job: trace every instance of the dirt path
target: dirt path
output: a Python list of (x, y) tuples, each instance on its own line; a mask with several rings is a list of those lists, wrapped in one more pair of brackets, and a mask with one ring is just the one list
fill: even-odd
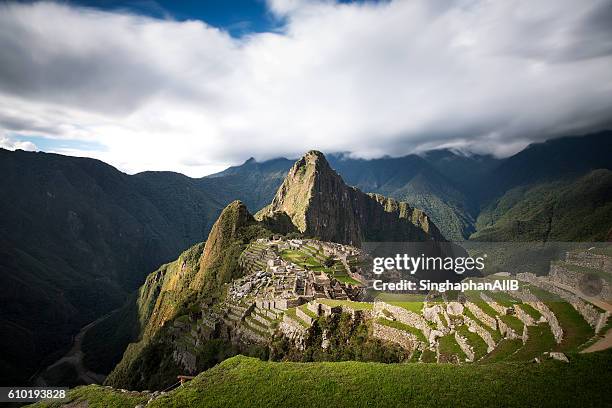
[(104, 375), (92, 372), (86, 368), (83, 362), (83, 358), (84, 354), (82, 350), (82, 344), (84, 337), (89, 329), (115, 312), (115, 309), (113, 311), (82, 327), (78, 334), (74, 338), (73, 345), (67, 353), (59, 359), (47, 367), (35, 380), (37, 386), (44, 386), (48, 385), (44, 377), (46, 372), (64, 363), (71, 365), (77, 373), (77, 378), (86, 384), (100, 384), (104, 381), (105, 377)]
[(582, 353), (586, 353), (600, 351), (610, 348), (612, 348), (612, 329), (609, 329), (603, 338), (601, 338), (593, 344), (580, 352)]

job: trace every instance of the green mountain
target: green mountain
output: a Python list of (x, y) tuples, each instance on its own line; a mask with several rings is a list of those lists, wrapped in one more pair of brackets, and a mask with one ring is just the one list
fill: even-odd
[[(230, 341), (232, 326), (215, 326), (211, 333), (200, 324), (196, 344), (184, 344), (179, 338), (181, 329), (188, 321), (204, 319), (203, 314), (220, 316), (222, 304), (227, 294), (226, 284), (242, 276), (247, 270), (239, 263), (247, 246), (257, 238), (271, 236), (274, 232), (316, 237), (336, 242), (351, 242), (387, 231), (405, 239), (418, 240), (442, 239), (436, 227), (424, 213), (379, 195), (370, 196), (345, 185), (341, 178), (332, 170), (321, 152), (308, 153), (293, 165), (271, 204), (259, 213), (256, 221), (242, 202), (234, 201), (225, 208), (213, 226), (205, 244), (199, 244), (186, 251), (174, 262), (164, 265), (148, 276), (137, 297), (130, 300), (124, 309), (136, 316), (127, 320), (137, 321), (140, 331), (106, 381), (109, 385), (139, 389), (164, 388), (180, 370), (181, 352), (197, 349), (196, 365), (201, 369), (218, 362), (225, 353), (248, 352), (249, 346)], [(112, 331), (102, 334), (103, 339), (86, 341), (85, 353), (90, 356), (99, 352), (101, 344), (121, 345)], [(104, 324), (121, 326), (121, 321), (110, 319)], [(284, 220), (291, 228), (279, 228), (279, 219)], [(330, 222), (336, 222), (339, 228), (330, 228)], [(125, 339), (122, 329), (117, 331), (118, 335)], [(91, 336), (96, 335), (95, 327)]]
[[(0, 295), (0, 330), (5, 334), (0, 341), (4, 351), (0, 359), (0, 384), (22, 382), (63, 354), (80, 327), (116, 309), (111, 318), (123, 323), (124, 329), (114, 340), (118, 346), (109, 348), (109, 361), (118, 359), (118, 351), (140, 333), (139, 327), (128, 330), (128, 321), (138, 322), (135, 305), (130, 311), (120, 307), (145, 278), (146, 274), (205, 238), (224, 206), (239, 198), (253, 214), (272, 201), (294, 161), (277, 159), (259, 163), (253, 160), (211, 176), (195, 179), (171, 172), (147, 172), (129, 176), (97, 160), (50, 154), (0, 150), (0, 187), (4, 197), (0, 202), (0, 282), (4, 289)], [(334, 225), (332, 238), (347, 242), (380, 236), (376, 231), (385, 231), (397, 220), (419, 226), (419, 216), (423, 212), (448, 240), (472, 237), (477, 240), (579, 240), (610, 239), (610, 177), (612, 132), (608, 131), (577, 137), (569, 137), (536, 144), (504, 160), (443, 150), (397, 158), (362, 160), (340, 155), (328, 155), (329, 165), (345, 182), (365, 192), (382, 194), (394, 200), (351, 193), (346, 188), (347, 201), (311, 233), (328, 235), (326, 225)], [(315, 199), (309, 211), (281, 211), (287, 200), (277, 200), (276, 219), (267, 227), (300, 230), (300, 217), (320, 211)], [(350, 224), (351, 214), (382, 214), (381, 225)], [(114, 330), (108, 319), (91, 331)], [(335, 188), (335, 177), (324, 177), (331, 193)], [(103, 373), (109, 371), (109, 363), (101, 363)], [(387, 210), (383, 215), (374, 201)], [(361, 203), (354, 207), (351, 199)]]
[(296, 162), (279, 188), (270, 205), (259, 211), (256, 216), (260, 220), (265, 221), (288, 217), (296, 230), (306, 235), (323, 240), (360, 246), (362, 241), (424, 241), (432, 238), (438, 240), (443, 238), (434, 224), (423, 211), (412, 208), (404, 202), (398, 202), (380, 195), (367, 195), (356, 188), (347, 186), (342, 179), (331, 167), (322, 153), (312, 150)]
[(606, 241), (612, 240), (612, 171), (605, 169), (591, 171), (587, 175), (574, 179), (535, 183), (512, 188), (483, 209), (477, 220), (477, 231), (470, 239), (482, 241)]
[(0, 384), (22, 383), (42, 365), (48, 364), (65, 352), (78, 328), (122, 305), (128, 295), (142, 283), (147, 272), (172, 259), (184, 248), (201, 241), (226, 203), (219, 202), (212, 190), (200, 188), (194, 180), (180, 174), (150, 172), (129, 176), (97, 160), (69, 157), (52, 154), (0, 150), (0, 189), (4, 197), (0, 202), (0, 284), (4, 288), (0, 294), (0, 345), (3, 351), (0, 361)]

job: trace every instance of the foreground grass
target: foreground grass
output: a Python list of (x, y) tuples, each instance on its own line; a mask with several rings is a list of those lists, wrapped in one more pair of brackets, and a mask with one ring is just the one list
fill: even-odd
[[(145, 393), (133, 392), (123, 392), (95, 385), (89, 385), (76, 388), (69, 391), (67, 400), (60, 402), (41, 402), (31, 405), (31, 407), (42, 408), (57, 408), (61, 407), (65, 404), (76, 406), (85, 406), (89, 408), (126, 407), (132, 408), (140, 404), (146, 404), (149, 398)], [(80, 402), (84, 405), (79, 405)]]
[(392, 364), (345, 362), (333, 363), (276, 363), (238, 356), (228, 360), (208, 371), (170, 395), (154, 401), (149, 407), (239, 407), (243, 406), (358, 407), (417, 407), (426, 406), (437, 407), (498, 406), (513, 407), (536, 406), (609, 406), (612, 402), (609, 392), (611, 352), (573, 356), (570, 365), (550, 360), (541, 364), (527, 363), (501, 363), (470, 365), (426, 364)]
[[(609, 368), (612, 363), (612, 350), (593, 354), (571, 355), (569, 364), (548, 360), (541, 364), (529, 363), (502, 363), (453, 365), (447, 364), (395, 364), (344, 362), (304, 363), (277, 363), (239, 356), (231, 358), (201, 374), (184, 386), (153, 401), (148, 407), (239, 407), (254, 406), (277, 407), (450, 407), (524, 407), (528, 406), (549, 407), (596, 407), (611, 406), (612, 400), (609, 389), (611, 377)], [(136, 394), (121, 393), (97, 386), (87, 386), (70, 391), (70, 401), (88, 401), (90, 407), (132, 407), (144, 401)], [(36, 407), (55, 407), (59, 405), (37, 404)]]

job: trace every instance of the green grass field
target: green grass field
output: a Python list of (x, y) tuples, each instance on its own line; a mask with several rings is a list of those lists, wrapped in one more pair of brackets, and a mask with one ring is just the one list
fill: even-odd
[[(603, 407), (612, 405), (612, 398), (609, 388), (612, 351), (582, 355), (572, 355), (570, 364), (547, 360), (540, 364), (518, 362), (463, 365), (410, 363), (406, 364), (393, 364), (346, 362), (302, 363), (277, 363), (239, 356), (231, 358), (197, 376), (194, 380), (150, 403), (149, 408), (172, 407), (245, 407), (250, 406), (277, 407), (462, 407)], [(87, 400), (91, 408), (106, 407), (133, 408), (140, 399), (96, 386), (73, 389), (69, 395), (72, 402)], [(39, 407), (54, 407), (59, 405), (38, 404)]]

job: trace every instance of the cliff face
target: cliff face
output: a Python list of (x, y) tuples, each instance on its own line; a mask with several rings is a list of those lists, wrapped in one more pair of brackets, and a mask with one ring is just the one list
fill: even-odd
[(342, 179), (330, 166), (322, 153), (311, 150), (294, 164), (275, 196), (271, 204), (257, 213), (256, 218), (263, 221), (278, 219), (286, 215), (291, 221), (297, 230), (309, 236), (317, 237), (323, 240), (358, 245), (367, 240), (378, 241), (419, 241), (433, 239), (439, 240), (443, 238), (437, 228), (422, 211), (412, 208), (406, 203), (393, 200), (377, 194), (366, 194), (355, 188), (346, 185)]

